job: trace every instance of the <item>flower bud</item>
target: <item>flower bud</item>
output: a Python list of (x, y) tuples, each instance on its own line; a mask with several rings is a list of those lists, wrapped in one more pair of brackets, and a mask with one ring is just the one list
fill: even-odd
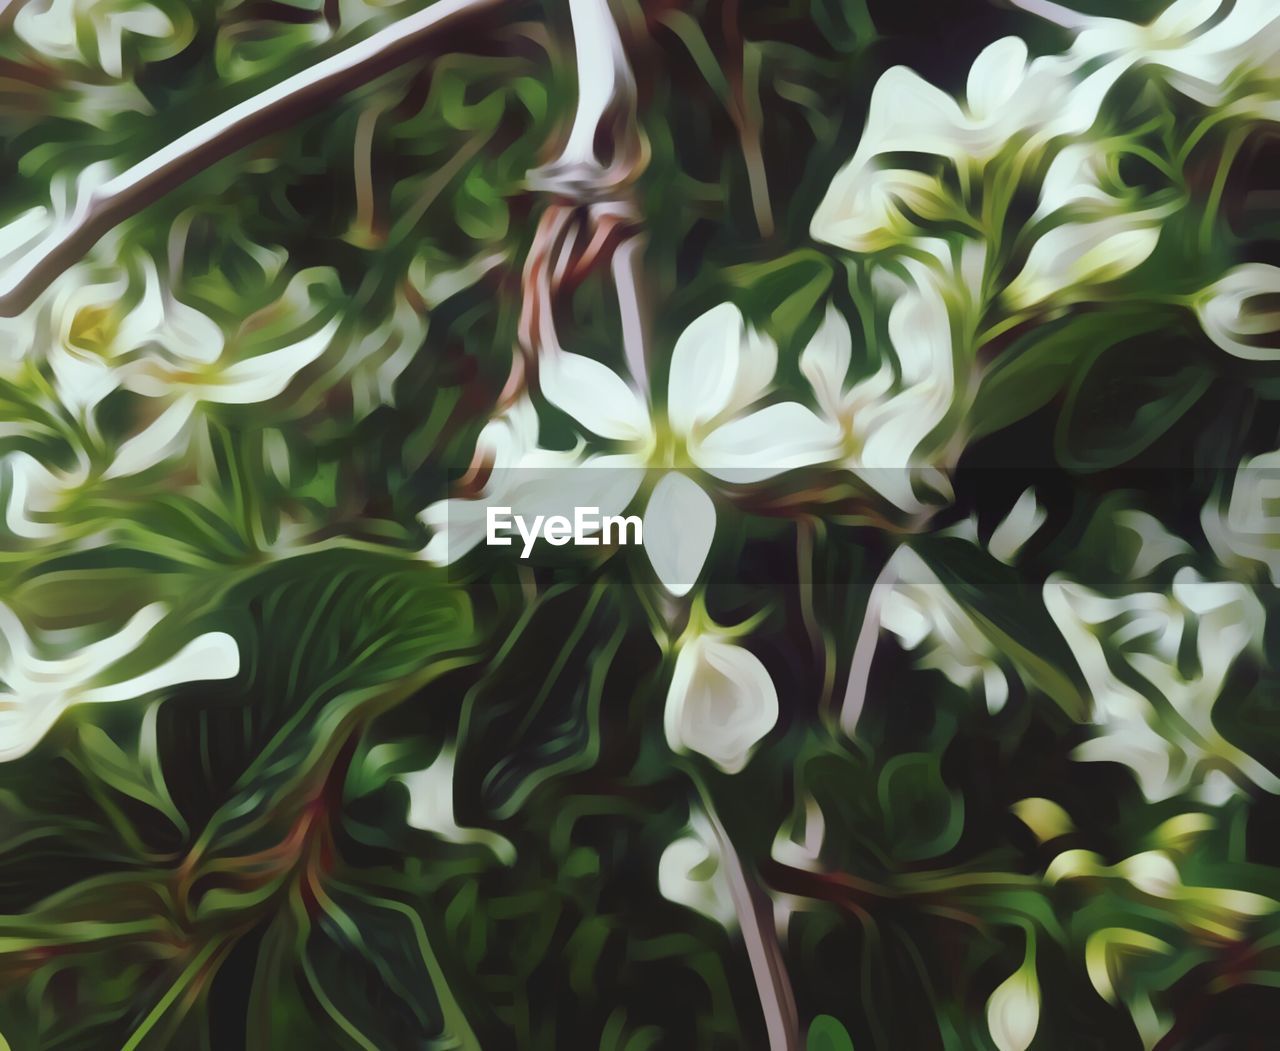
[(1207, 335), (1218, 347), (1240, 358), (1257, 361), (1280, 360), (1280, 267), (1258, 263), (1248, 263), (1235, 268), (1202, 292), (1196, 304), (1196, 312)]
[(775, 686), (761, 661), (726, 634), (712, 632), (694, 635), (681, 644), (666, 703), (664, 724), (668, 742), (673, 751), (700, 753), (729, 774), (742, 771), (756, 745), (776, 724), (779, 708)]

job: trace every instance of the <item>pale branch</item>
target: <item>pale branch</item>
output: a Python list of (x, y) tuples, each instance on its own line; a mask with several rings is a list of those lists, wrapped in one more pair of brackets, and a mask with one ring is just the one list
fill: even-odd
[[(642, 166), (645, 151), (636, 120), (635, 80), (608, 0), (569, 0), (574, 39), (578, 95), (574, 118), (559, 157), (530, 174), (531, 187), (548, 191), (580, 204), (615, 198), (619, 187), (631, 181)], [(606, 147), (608, 156), (601, 158), (601, 147)]]
[(10, 27), (18, 12), (25, 4), (28, 0), (0, 0), (0, 33), (6, 30)]
[(1067, 29), (1078, 30), (1084, 29), (1090, 21), (1090, 17), (1051, 0), (1009, 0), (1010, 4), (1014, 7), (1035, 15), (1046, 21)]
[(898, 570), (892, 555), (887, 561), (871, 588), (865, 608), (863, 621), (856, 641), (840, 715), (840, 729), (849, 737), (854, 736), (864, 705), (872, 662), (882, 628), (881, 617), (885, 600), (893, 589), (898, 579)]
[(573, 30), (578, 94), (574, 114), (562, 148), (554, 159), (528, 174), (528, 186), (553, 198), (541, 216), (523, 272), (523, 303), (518, 337), (527, 359), (517, 360), (501, 400), (504, 405), (519, 392), (540, 357), (562, 350), (555, 324), (556, 305), (593, 270), (609, 265), (620, 311), (625, 359), (635, 384), (647, 390), (647, 339), (641, 275), (644, 238), (630, 188), (647, 161), (647, 145), (638, 124), (634, 77), (609, 0), (568, 0)]
[(236, 105), (182, 135), (163, 148), (82, 196), (69, 216), (55, 224), (53, 230), (0, 276), (0, 316), (14, 317), (22, 312), (61, 274), (85, 255), (105, 233), (206, 168), (265, 136), (279, 130), (420, 55), (422, 46), (433, 36), (482, 11), (499, 6), (504, 0), (440, 0), (426, 9), (407, 16), (342, 51)]
[(801, 1044), (798, 1013), (783, 954), (775, 932), (770, 899), (746, 871), (704, 788), (701, 792), (705, 811), (714, 831), (739, 926), (742, 933), (765, 1021), (769, 1051), (799, 1051)]

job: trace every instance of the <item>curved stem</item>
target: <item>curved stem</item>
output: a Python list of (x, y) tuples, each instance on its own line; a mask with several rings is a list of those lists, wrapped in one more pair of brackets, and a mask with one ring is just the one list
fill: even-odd
[(801, 1051), (798, 1013), (790, 980), (774, 928), (770, 900), (767, 894), (748, 874), (716, 812), (709, 793), (701, 782), (695, 779), (707, 817), (714, 831), (740, 929), (742, 933), (765, 1021), (770, 1051)]
[(255, 141), (282, 128), (419, 55), (427, 38), (459, 22), (462, 18), (499, 5), (503, 0), (440, 0), (424, 10), (408, 16), (357, 43), (208, 120), (82, 197), (69, 217), (62, 219), (44, 239), (17, 261), (0, 281), (0, 316), (16, 317), (112, 228), (210, 166)]
[(881, 628), (881, 614), (885, 600), (897, 582), (898, 574), (894, 556), (890, 556), (872, 586), (865, 609), (864, 618), (856, 641), (840, 715), (840, 725), (843, 732), (851, 738), (854, 734), (864, 706), (871, 667)]
[(26, 0), (0, 0), (0, 32), (6, 31), (12, 25), (13, 21), (21, 8), (25, 5)]
[(1064, 28), (1078, 30), (1085, 28), (1090, 19), (1090, 17), (1051, 0), (1010, 0), (1011, 5)]

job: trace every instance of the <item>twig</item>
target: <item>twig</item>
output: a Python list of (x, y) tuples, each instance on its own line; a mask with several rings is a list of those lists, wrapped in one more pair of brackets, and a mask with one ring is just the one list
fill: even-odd
[(1049, 22), (1067, 29), (1078, 30), (1084, 29), (1090, 21), (1090, 17), (1051, 0), (1009, 0), (1012, 6), (1033, 14)]
[(408, 16), (357, 43), (208, 120), (84, 196), (68, 218), (58, 223), (48, 236), (22, 258), (0, 280), (0, 316), (15, 317), (31, 304), (58, 276), (79, 259), (110, 229), (216, 162), (418, 56), (427, 38), (471, 15), (499, 5), (503, 0), (440, 0), (429, 8)]
[(526, 358), (516, 361), (501, 399), (504, 404), (520, 392), (540, 356), (559, 352), (561, 345), (555, 324), (555, 311), (560, 299), (600, 266), (610, 264), (622, 322), (625, 357), (631, 376), (640, 389), (647, 389), (647, 341), (641, 259), (644, 241), (630, 187), (647, 162), (648, 148), (637, 121), (635, 80), (608, 0), (569, 0), (577, 68), (578, 101), (565, 144), (555, 159), (528, 174), (528, 186), (554, 197), (541, 216), (523, 272), (519, 339)]
[(871, 667), (881, 628), (881, 615), (884, 601), (897, 582), (898, 572), (894, 557), (890, 556), (873, 584), (866, 604), (863, 621), (856, 641), (840, 715), (840, 727), (849, 738), (854, 735), (864, 706)]
[(28, 0), (0, 0), (0, 32), (6, 31), (11, 25), (18, 12), (25, 4)]
[[(726, 0), (721, 14), (727, 48), (733, 59), (726, 72), (731, 94), (726, 101), (730, 116), (737, 130), (747, 174), (753, 210), (758, 229), (762, 237), (771, 237), (775, 230), (761, 139), (761, 124), (758, 109), (758, 71), (749, 76), (747, 46), (740, 29), (738, 0)], [(755, 106), (748, 95), (747, 80), (752, 80)]]
[(742, 933), (764, 1016), (770, 1051), (801, 1051), (798, 1014), (789, 977), (774, 927), (768, 896), (747, 873), (713, 806), (709, 793), (700, 783), (699, 789), (705, 811), (715, 834), (740, 929)]

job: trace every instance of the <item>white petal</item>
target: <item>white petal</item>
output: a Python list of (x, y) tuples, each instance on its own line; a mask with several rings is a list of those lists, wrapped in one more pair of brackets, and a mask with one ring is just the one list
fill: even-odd
[(1039, 505), (1033, 488), (1028, 487), (1020, 496), (1008, 514), (994, 530), (988, 544), (988, 549), (992, 556), (1007, 564), (1012, 564), (1018, 552), (1047, 519), (1047, 512)]
[(1084, 202), (1114, 204), (1116, 200), (1101, 187), (1106, 170), (1107, 158), (1091, 143), (1074, 143), (1065, 147), (1054, 157), (1042, 181), (1040, 199), (1034, 218), (1046, 217), (1063, 208)]
[(187, 445), (185, 432), (197, 403), (189, 396), (181, 396), (142, 432), (130, 438), (121, 445), (103, 477), (112, 478), (124, 477), (142, 472), (183, 451)]
[(1257, 361), (1272, 361), (1280, 359), (1280, 309), (1265, 306), (1280, 296), (1280, 267), (1259, 263), (1248, 263), (1235, 268), (1201, 294), (1197, 307), (1197, 313), (1207, 335), (1220, 348), (1240, 358)]
[(1168, 856), (1160, 851), (1146, 851), (1122, 860), (1116, 868), (1133, 886), (1144, 893), (1155, 897), (1174, 898), (1180, 889), (1182, 882), (1176, 866)]
[(1038, 1027), (1040, 1007), (1040, 995), (1033, 965), (1029, 960), (994, 991), (987, 1004), (987, 1019), (992, 1038), (999, 1051), (1028, 1051)]
[(49, 731), (65, 709), (65, 705), (60, 697), (49, 694), (17, 696), (0, 692), (0, 762), (9, 762), (20, 758), (33, 750)]
[(944, 200), (942, 185), (936, 176), (907, 169), (881, 167), (876, 163), (856, 158), (839, 170), (815, 212), (810, 228), (810, 236), (816, 240), (853, 252), (872, 252), (886, 249), (919, 233), (918, 226), (906, 215), (907, 209), (925, 219), (939, 211)]
[(852, 336), (847, 322), (834, 307), (829, 305), (822, 323), (800, 356), (799, 368), (813, 388), (818, 404), (829, 419), (838, 419), (843, 408), (845, 384), (852, 356)]
[(696, 911), (720, 923), (728, 929), (736, 928), (736, 912), (723, 866), (718, 842), (705, 817), (697, 813), (692, 819), (689, 832), (669, 844), (658, 861), (658, 891), (668, 900)]
[(603, 438), (625, 441), (644, 441), (651, 433), (648, 406), (636, 391), (608, 366), (584, 356), (558, 351), (544, 356), (539, 363), (539, 381), (542, 392), (549, 402), (569, 415), (588, 431)]
[(771, 405), (719, 427), (690, 448), (691, 456), (700, 467), (724, 481), (745, 484), (772, 478), (789, 470), (831, 461), (838, 457), (843, 436), (839, 426), (820, 417), (807, 407), (793, 401)]
[(1092, 222), (1068, 223), (1048, 231), (1033, 246), (1023, 269), (1006, 290), (1008, 301), (1017, 309), (1028, 307), (1055, 296), (1066, 298), (1081, 286), (1112, 281), (1130, 272), (1146, 260), (1156, 248), (1161, 230), (1158, 220), (1148, 215), (1114, 215)]
[(868, 107), (868, 120), (856, 156), (868, 157), (883, 153), (912, 152), (952, 156), (960, 155), (956, 131), (967, 123), (959, 107), (952, 98), (904, 66), (895, 66), (885, 72), (875, 86)]
[(968, 79), (966, 93), (969, 110), (976, 119), (985, 120), (995, 119), (1014, 97), (1025, 77), (1028, 54), (1026, 44), (1018, 37), (1005, 37), (991, 44), (980, 53), (972, 65)]
[(223, 370), (214, 382), (201, 386), (198, 391), (201, 400), (225, 404), (251, 404), (269, 400), (281, 394), (300, 371), (320, 357), (328, 347), (339, 326), (338, 319), (333, 319), (318, 331), (289, 346), (240, 361)]
[(459, 826), (455, 815), (454, 794), (455, 753), (452, 746), (447, 746), (428, 767), (399, 777), (409, 791), (410, 801), (407, 823), (414, 828), (430, 832), (450, 842), (461, 844), (478, 843), (488, 846), (502, 863), (510, 865), (515, 859), (515, 848), (511, 841), (490, 830)]
[(682, 597), (695, 585), (707, 558), (715, 532), (716, 514), (714, 503), (705, 491), (685, 475), (672, 471), (664, 476), (655, 487), (645, 511), (643, 529), (645, 550), (662, 584), (673, 596)]
[(419, 518), (432, 532), (432, 537), (422, 552), (422, 559), (436, 566), (449, 565), (461, 558), (485, 539), (487, 526), (487, 510), (495, 501), (472, 499), (447, 499), (431, 504), (419, 514)]
[(239, 670), (239, 652), (235, 639), (223, 632), (212, 632), (200, 636), (185, 646), (174, 656), (153, 670), (122, 682), (85, 691), (78, 700), (84, 703), (101, 703), (132, 699), (177, 685), (196, 681), (219, 680), (235, 677)]
[(664, 713), (664, 725), (668, 743), (673, 751), (700, 753), (728, 773), (740, 772), (746, 765), (755, 746), (776, 724), (779, 709), (776, 689), (764, 665), (754, 655), (734, 641), (719, 635), (702, 635), (683, 644), (678, 655)]
[(724, 413), (743, 408), (757, 400), (770, 385), (776, 369), (776, 347), (766, 336), (748, 329), (741, 314), (734, 305), (726, 303), (712, 309), (694, 320), (679, 337), (673, 352), (670, 367), (667, 408), (668, 420), (677, 433), (686, 435)]

